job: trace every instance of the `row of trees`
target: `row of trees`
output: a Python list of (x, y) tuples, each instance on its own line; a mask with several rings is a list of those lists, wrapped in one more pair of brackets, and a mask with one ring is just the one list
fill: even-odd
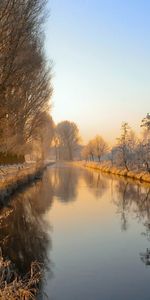
[(53, 135), (53, 122), (49, 113), (50, 109), (50, 101), (52, 93), (51, 78), (51, 68), (48, 64), (45, 57), (43, 47), (43, 26), (46, 16), (45, 12), (46, 6), (46, 0), (1, 0), (0, 3), (0, 152), (6, 155), (7, 153), (24, 154), (35, 152), (39, 158), (43, 158), (52, 139)]
[(88, 144), (84, 147), (83, 152), (83, 158), (87, 160), (97, 161), (106, 160), (110, 160), (113, 165), (126, 168), (127, 171), (134, 169), (138, 169), (145, 170), (150, 172), (150, 114), (147, 114), (145, 118), (142, 120), (141, 124), (142, 132), (140, 138), (136, 136), (134, 132), (128, 124), (129, 123), (123, 123), (121, 129), (121, 134), (119, 138), (117, 138), (117, 142), (115, 146), (110, 149), (110, 148), (104, 139), (100, 136), (96, 136), (94, 139), (90, 140)]

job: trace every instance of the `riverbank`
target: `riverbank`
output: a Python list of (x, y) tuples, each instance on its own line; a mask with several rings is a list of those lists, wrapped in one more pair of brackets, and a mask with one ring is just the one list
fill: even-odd
[(138, 180), (142, 182), (145, 182), (150, 184), (150, 175), (148, 172), (132, 170), (133, 171), (128, 171), (124, 168), (120, 168), (113, 166), (108, 163), (104, 163), (92, 162), (78, 161), (80, 162), (75, 162), (75, 164), (81, 167), (84, 167), (93, 169), (98, 170), (102, 172), (115, 175), (124, 177)]
[(48, 166), (54, 164), (54, 162), (51, 162), (47, 163), (39, 164), (31, 163), (27, 163), (9, 166), (0, 168), (0, 204), (3, 204), (4, 199), (10, 197), (16, 190), (29, 183), (39, 178), (41, 178), (43, 172), (46, 168)]

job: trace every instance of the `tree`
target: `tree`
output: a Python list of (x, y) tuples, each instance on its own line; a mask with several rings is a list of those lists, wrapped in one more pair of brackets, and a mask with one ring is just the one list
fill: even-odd
[(88, 161), (89, 159), (89, 150), (87, 146), (88, 145), (85, 145), (82, 150), (82, 151), (81, 155), (84, 160)]
[(78, 144), (80, 139), (79, 136), (79, 130), (77, 126), (74, 122), (71, 122), (66, 120), (59, 123), (56, 128), (56, 133), (59, 140), (59, 146), (62, 158), (68, 160), (73, 160), (74, 151), (77, 150)]
[(130, 167), (134, 156), (134, 152), (136, 141), (135, 136), (133, 132), (129, 126), (128, 123), (123, 123), (121, 129), (121, 135), (118, 139), (117, 138), (118, 142), (116, 149), (116, 155), (117, 161), (121, 166), (125, 167), (128, 172)]
[(20, 153), (26, 153), (32, 145), (36, 130), (35, 125), (38, 126), (37, 119), (41, 125), (41, 120), (39, 116), (45, 116), (50, 107), (50, 99), (52, 94), (51, 77), (51, 67), (49, 67), (44, 54), (43, 45), (43, 25), (46, 16), (45, 12), (46, 6), (46, 0), (0, 0), (0, 49), (1, 53), (0, 60), (0, 151)]
[(34, 130), (33, 134), (34, 132), (32, 147), (32, 152), (34, 152), (39, 155), (38, 156), (40, 160), (46, 160), (44, 159), (48, 158), (51, 144), (53, 139), (54, 133), (54, 123), (51, 116), (46, 112), (42, 112), (38, 117), (36, 115), (34, 122), (34, 126), (35, 126)]
[(141, 147), (141, 158), (142, 162), (146, 167), (146, 169), (149, 173), (150, 171), (150, 114), (148, 113), (144, 119), (143, 119), (141, 123), (141, 127), (143, 128), (143, 133)]
[(101, 161), (102, 156), (103, 156), (107, 153), (108, 149), (108, 145), (107, 144), (103, 138), (101, 136), (97, 135), (94, 139), (93, 141), (94, 149), (94, 153), (97, 158), (98, 158), (99, 162)]
[(60, 152), (59, 154), (60, 150), (59, 152), (60, 146), (60, 141), (56, 131), (56, 127), (54, 130), (53, 143), (53, 144), (55, 151), (55, 157), (56, 161), (60, 159)]
[(102, 156), (106, 154), (108, 149), (108, 145), (107, 144), (101, 136), (97, 135), (95, 138), (90, 140), (86, 146), (84, 146), (82, 153), (82, 155), (87, 161), (88, 159), (94, 161), (94, 157), (97, 157), (100, 163)]
[(94, 139), (90, 140), (86, 146), (84, 146), (82, 153), (83, 158), (87, 160), (89, 159), (90, 160), (94, 161), (94, 151), (95, 149), (94, 140), (92, 140)]

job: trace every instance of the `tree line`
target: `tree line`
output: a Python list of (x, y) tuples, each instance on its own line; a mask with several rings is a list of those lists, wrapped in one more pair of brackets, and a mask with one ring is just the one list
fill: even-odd
[(140, 137), (137, 136), (127, 122), (123, 123), (121, 127), (121, 133), (117, 140), (116, 144), (111, 149), (108, 144), (105, 140), (104, 140), (102, 136), (97, 135), (94, 139), (90, 140), (86, 146), (83, 149), (82, 155), (83, 159), (91, 161), (110, 161), (113, 166), (125, 168), (127, 171), (134, 170), (142, 170), (150, 172), (150, 114), (148, 113), (145, 118), (142, 119), (140, 126), (142, 130)]
[(43, 27), (46, 17), (46, 0), (1, 0), (0, 3), (0, 149), (1, 157), (13, 156), (17, 156), (35, 153), (39, 160), (45, 156), (53, 136), (53, 121), (49, 113), (51, 105), (52, 88), (51, 79), (51, 65), (47, 62), (44, 51), (44, 40)]
[(143, 118), (140, 125), (141, 129), (141, 133), (138, 137), (133, 130), (126, 121), (121, 125), (121, 131), (120, 135), (116, 140), (115, 146), (111, 147), (109, 145), (102, 136), (98, 135), (92, 139), (85, 145), (81, 145), (81, 139), (78, 127), (76, 123), (66, 120), (59, 123), (54, 127), (54, 132), (52, 145), (55, 153), (54, 155), (56, 160), (66, 160), (70, 161), (78, 159), (83, 159), (89, 161), (104, 162), (111, 162), (112, 167), (113, 166), (125, 168), (127, 171), (134, 170), (141, 170), (150, 172), (150, 114), (148, 113), (145, 118)]
[[(43, 160), (49, 152), (50, 144), (54, 146), (56, 159), (74, 160), (76, 154), (81, 152), (79, 129), (75, 123), (66, 120), (55, 125), (50, 114), (51, 109), (52, 85), (52, 80), (51, 64), (47, 62), (44, 50), (44, 24), (47, 16), (46, 9), (46, 0), (1, 0), (0, 3), (0, 163), (23, 161), (26, 154), (31, 154), (38, 160)], [(116, 145), (111, 149), (106, 142), (101, 136), (97, 136), (88, 143), (83, 149), (82, 155), (84, 159), (101, 161), (107, 158), (111, 161), (113, 165), (122, 166), (129, 170), (135, 167), (140, 169), (150, 170), (150, 113), (141, 121), (142, 135), (139, 139), (127, 123), (122, 124), (121, 134), (117, 141)]]

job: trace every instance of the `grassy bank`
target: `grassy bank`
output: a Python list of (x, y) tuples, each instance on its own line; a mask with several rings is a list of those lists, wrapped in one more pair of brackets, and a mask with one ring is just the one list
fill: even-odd
[(148, 172), (132, 170), (133, 171), (128, 171), (124, 168), (120, 168), (113, 166), (108, 163), (89, 162), (82, 161), (80, 162), (76, 162), (77, 165), (80, 166), (93, 169), (102, 171), (103, 172), (125, 177), (134, 179), (149, 183), (150, 183), (150, 175)]

